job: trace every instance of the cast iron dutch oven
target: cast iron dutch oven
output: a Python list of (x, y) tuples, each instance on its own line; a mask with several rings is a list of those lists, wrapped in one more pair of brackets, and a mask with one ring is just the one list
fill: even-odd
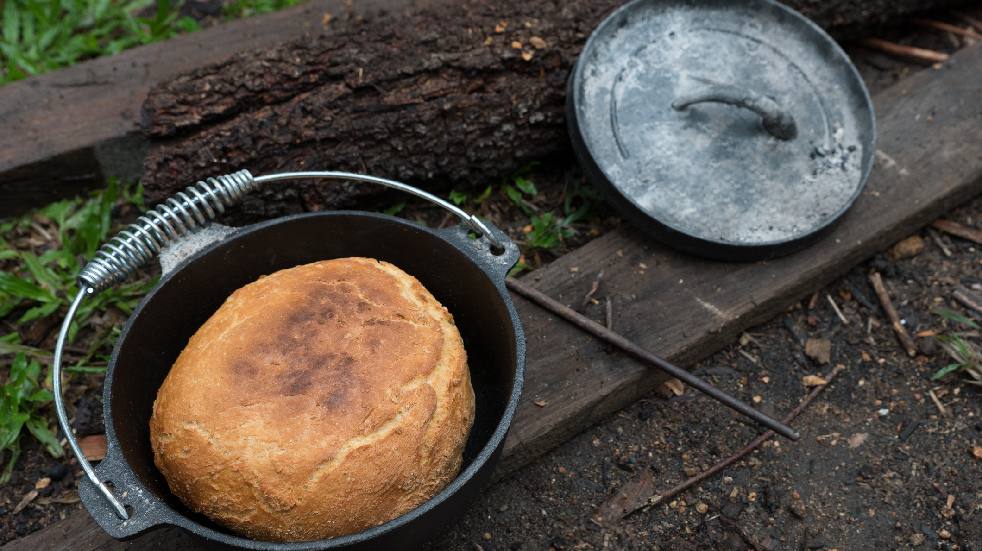
[[(444, 528), (479, 492), (493, 470), (517, 406), (523, 382), (525, 343), (519, 319), (504, 285), (506, 274), (518, 258), (518, 250), (505, 234), (437, 197), (401, 183), (368, 176), (333, 172), (283, 174), (255, 177), (245, 171), (200, 182), (155, 208), (105, 245), (79, 276), (80, 291), (68, 313), (57, 343), (53, 377), (59, 422), (88, 478), (82, 479), (79, 490), (83, 505), (109, 535), (123, 540), (164, 524), (183, 528), (212, 546), (291, 551), (322, 549), (396, 549), (416, 546)], [(453, 315), (465, 343), (476, 397), (476, 418), (465, 449), (462, 471), (445, 489), (415, 509), (385, 524), (343, 537), (299, 543), (270, 543), (236, 536), (184, 507), (171, 493), (153, 461), (148, 425), (157, 390), (188, 339), (234, 290), (274, 271), (320, 260), (361, 255), (388, 261), (416, 277)], [(140, 265), (151, 260), (165, 244), (201, 229), (214, 216), (262, 182), (302, 177), (365, 182), (399, 189), (431, 201), (461, 217), (462, 224), (448, 229), (431, 229), (390, 216), (364, 212), (324, 212), (290, 216), (234, 230), (223, 239), (206, 246), (166, 273), (130, 316), (115, 347), (105, 380), (104, 408), (108, 453), (94, 470), (84, 458), (68, 424), (61, 396), (61, 352), (72, 317), (83, 299), (125, 278)]]

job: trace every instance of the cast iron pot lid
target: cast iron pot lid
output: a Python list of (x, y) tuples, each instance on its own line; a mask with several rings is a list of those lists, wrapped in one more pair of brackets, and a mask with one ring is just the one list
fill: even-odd
[(866, 87), (846, 55), (828, 35), (801, 14), (770, 0), (635, 0), (612, 13), (593, 33), (579, 59), (571, 80), (567, 112), (571, 136), (579, 159), (590, 176), (625, 215), (667, 243), (696, 254), (730, 260), (750, 260), (786, 254), (806, 245), (846, 211), (860, 193), (872, 166), (875, 137), (873, 110)]

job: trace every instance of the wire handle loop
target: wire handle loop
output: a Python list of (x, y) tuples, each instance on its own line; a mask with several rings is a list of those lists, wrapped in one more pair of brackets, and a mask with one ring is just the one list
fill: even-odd
[(405, 192), (428, 201), (456, 215), (462, 223), (488, 241), (491, 253), (497, 255), (504, 251), (505, 246), (479, 218), (432, 194), (402, 182), (361, 174), (333, 171), (288, 172), (255, 177), (247, 170), (205, 179), (172, 196), (136, 220), (103, 245), (77, 276), (79, 291), (69, 308), (57, 339), (52, 366), (53, 392), (58, 422), (76, 458), (88, 478), (112, 506), (121, 519), (128, 520), (129, 515), (124, 505), (98, 477), (92, 465), (86, 458), (70, 426), (65, 407), (61, 383), (63, 350), (71, 324), (83, 299), (123, 281), (154, 258), (166, 245), (204, 226), (261, 184), (280, 180), (317, 179), (370, 183)]

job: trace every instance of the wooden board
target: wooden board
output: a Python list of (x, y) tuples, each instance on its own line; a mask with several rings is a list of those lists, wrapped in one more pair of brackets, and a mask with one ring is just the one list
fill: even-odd
[(291, 9), (220, 25), (163, 42), (141, 47), (0, 87), (0, 198), (0, 217), (80, 191), (88, 185), (103, 185), (108, 175), (137, 179), (141, 172), (146, 143), (140, 131), (141, 107), (150, 86), (203, 65), (222, 61), (236, 52), (265, 47), (309, 33), (323, 33), (322, 19), (326, 12), (333, 14), (337, 25), (339, 16), (350, 10), (355, 14), (362, 15), (426, 4), (426, 0), (360, 0), (354, 3), (341, 0), (316, 0)]
[[(778, 260), (749, 264), (713, 263), (671, 252), (627, 228), (603, 236), (525, 278), (536, 286), (577, 307), (600, 268), (606, 272), (598, 295), (614, 298), (614, 328), (644, 346), (680, 363), (694, 362), (729, 344), (741, 331), (778, 313), (790, 304), (982, 190), (982, 46), (962, 50), (941, 70), (924, 70), (876, 97), (880, 133), (878, 162), (865, 193), (832, 233), (806, 251)], [(617, 353), (611, 353), (573, 327), (520, 299), (518, 305), (528, 337), (528, 365), (526, 390), (506, 447), (502, 472), (513, 470), (609, 414), (642, 396), (661, 380), (660, 375)], [(67, 520), (4, 546), (3, 550), (68, 549), (75, 551), (126, 548), (97, 529), (83, 510)], [(167, 527), (138, 538), (131, 545), (139, 549), (187, 549), (190, 541), (186, 534)]]

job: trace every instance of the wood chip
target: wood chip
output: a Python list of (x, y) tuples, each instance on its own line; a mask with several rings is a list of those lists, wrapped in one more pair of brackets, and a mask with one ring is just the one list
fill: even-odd
[(804, 386), (809, 387), (813, 387), (827, 384), (827, 381), (823, 378), (819, 376), (813, 375), (807, 375), (802, 378), (802, 382)]
[(529, 38), (529, 42), (534, 48), (539, 49), (543, 49), (547, 47), (547, 44), (545, 40), (538, 36), (533, 36)]
[(924, 240), (920, 236), (915, 234), (895, 244), (890, 250), (888, 254), (891, 259), (896, 260), (904, 259), (913, 257), (919, 254), (924, 250), (925, 246)]
[(808, 338), (805, 344), (805, 354), (820, 364), (826, 364), (830, 363), (831, 353), (831, 343), (829, 339), (818, 339)]
[(38, 491), (35, 489), (33, 489), (23, 496), (23, 497), (13, 510), (11, 513), (15, 515), (19, 513), (38, 496)]
[(977, 446), (977, 445), (972, 447), (971, 452), (972, 456), (977, 460), (982, 460), (982, 446)]
[(50, 477), (43, 477), (37, 481), (35, 485), (35, 489), (40, 490), (45, 488), (49, 486), (51, 481)]
[(530, 61), (533, 59), (534, 55), (532, 51), (523, 51), (521, 54), (521, 58), (525, 61)]
[(848, 444), (849, 448), (853, 449), (858, 447), (862, 445), (867, 439), (869, 435), (868, 433), (855, 433), (847, 439)]
[(103, 434), (86, 436), (78, 440), (79, 444), (86, 458), (90, 461), (98, 461), (104, 459), (107, 449), (106, 436)]
[(508, 22), (503, 20), (496, 25), (495, 29), (494, 29), (496, 33), (502, 33), (506, 30), (508, 26)]
[(520, 50), (523, 48), (523, 44), (519, 41), (512, 41), (510, 45), (512, 49)]
[(538, 399), (540, 400), (536, 400), (532, 403), (538, 407), (542, 408), (547, 406), (547, 402), (544, 400)]
[(681, 381), (674, 377), (667, 380), (661, 385), (663, 390), (662, 393), (667, 396), (669, 395), (680, 396), (684, 394), (685, 386)]

